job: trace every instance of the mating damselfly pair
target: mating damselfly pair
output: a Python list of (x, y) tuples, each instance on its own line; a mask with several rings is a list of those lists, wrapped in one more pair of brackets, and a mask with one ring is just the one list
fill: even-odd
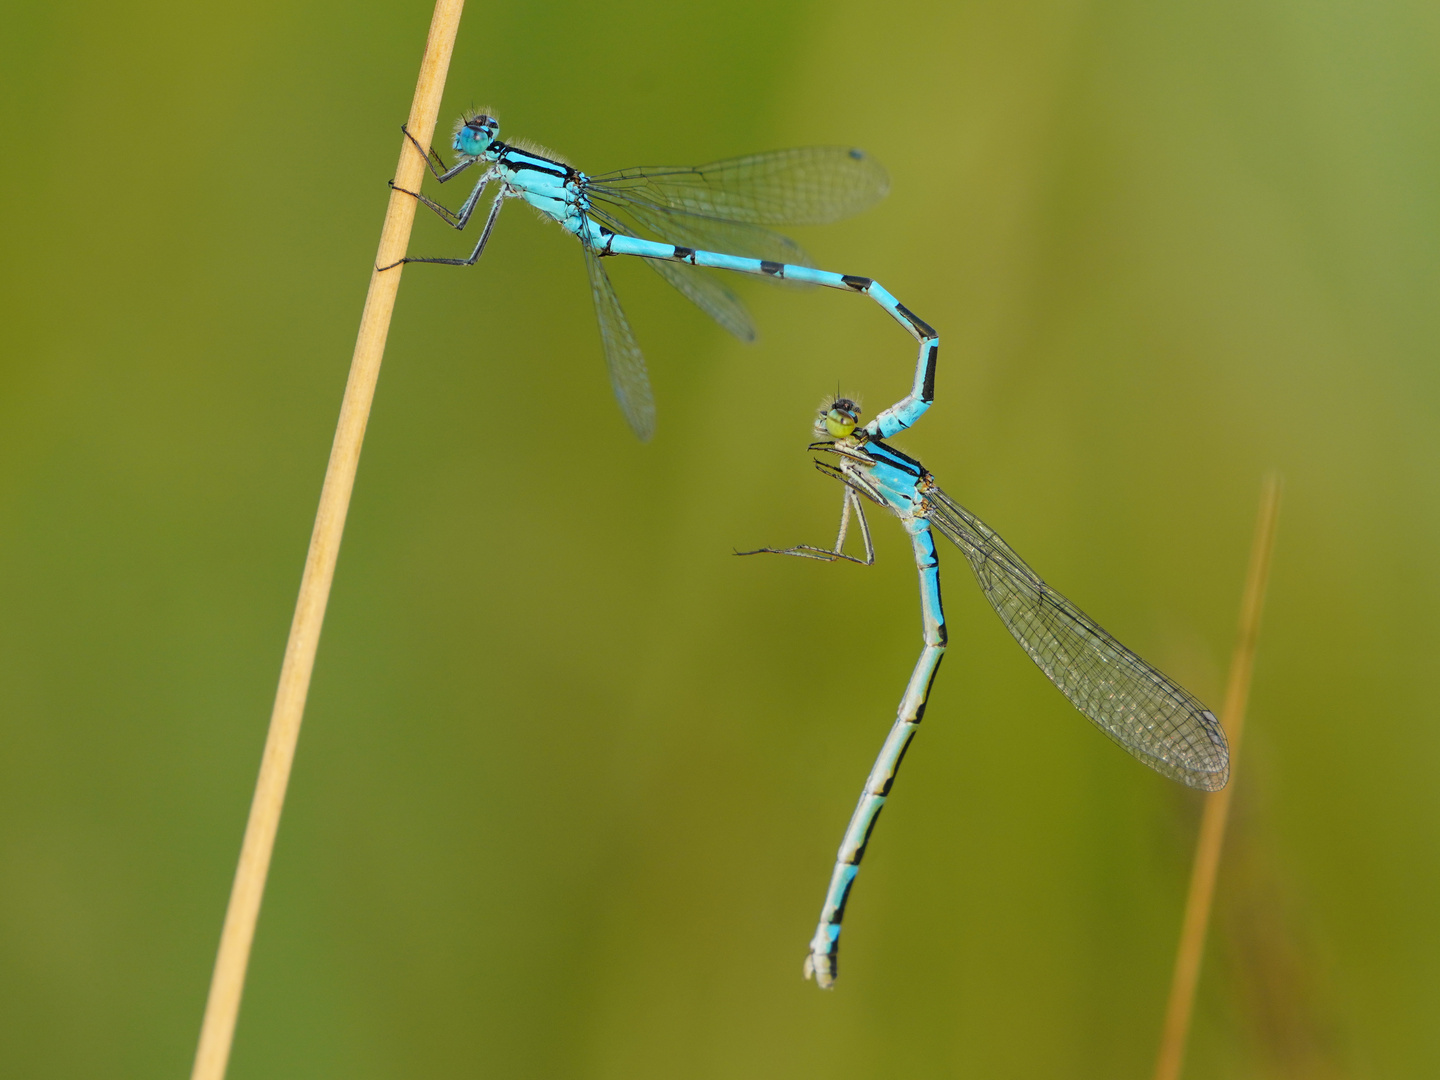
[[(754, 330), (738, 298), (701, 268), (720, 269), (865, 293), (882, 305), (921, 345), (910, 393), (862, 427), (856, 403), (837, 396), (821, 411), (811, 449), (837, 458), (816, 467), (845, 485), (839, 534), (833, 549), (807, 545), (750, 551), (871, 565), (875, 557), (860, 495), (895, 513), (911, 538), (919, 574), (923, 633), (923, 650), (845, 833), (804, 969), (824, 988), (835, 985), (841, 920), (864, 851), (921, 719), (948, 640), (941, 600), (935, 530), (958, 546), (1005, 627), (1057, 688), (1110, 738), (1155, 770), (1192, 787), (1216, 791), (1228, 779), (1228, 750), (1217, 718), (1185, 690), (1129, 650), (1035, 574), (995, 532), (943, 492), (922, 465), (885, 442), (913, 424), (933, 403), (939, 336), (871, 278), (814, 269), (794, 243), (768, 226), (828, 222), (862, 209), (885, 195), (885, 172), (860, 150), (810, 147), (755, 155), (694, 167), (636, 168), (590, 177), (552, 156), (499, 142), (497, 121), (485, 113), (463, 116), (452, 139), (458, 163), (447, 169), (437, 153), (412, 141), (442, 184), (481, 162), (486, 165), (458, 212), (409, 191), (455, 229), (464, 229), (489, 183), (499, 186), (477, 244), (466, 258), (408, 258), (401, 261), (472, 265), (480, 259), (504, 200), (520, 197), (577, 237), (582, 244), (613, 389), (628, 422), (643, 440), (653, 433), (654, 405), (642, 356), (600, 259), (618, 255), (637, 255), (734, 335), (752, 340)], [(863, 538), (863, 559), (842, 549), (853, 518)]]

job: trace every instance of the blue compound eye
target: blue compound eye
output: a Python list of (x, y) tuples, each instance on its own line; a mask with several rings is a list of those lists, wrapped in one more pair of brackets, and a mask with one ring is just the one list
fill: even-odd
[(470, 156), (479, 156), (487, 150), (498, 132), (498, 122), (488, 115), (480, 114), (472, 116), (463, 117), (456, 127), (452, 146), (457, 152)]

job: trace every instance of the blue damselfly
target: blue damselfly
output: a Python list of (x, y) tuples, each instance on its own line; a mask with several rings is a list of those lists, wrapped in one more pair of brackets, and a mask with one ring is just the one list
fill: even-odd
[[(920, 463), (886, 444), (875, 424), (859, 427), (860, 410), (853, 401), (838, 397), (821, 410), (810, 450), (835, 455), (835, 463), (816, 460), (817, 469), (845, 484), (839, 533), (834, 549), (805, 545), (782, 549), (767, 548), (741, 554), (770, 553), (873, 565), (874, 553), (860, 495), (894, 512), (910, 536), (919, 574), (924, 647), (899, 705), (898, 715), (873, 766), (843, 839), (804, 970), (823, 988), (832, 988), (838, 973), (838, 943), (844, 909), (867, 844), (907, 748), (917, 730), (947, 642), (933, 529), (952, 541), (966, 557), (981, 588), (1007, 629), (1056, 687), (1105, 734), (1154, 770), (1192, 787), (1212, 792), (1226, 785), (1229, 768), (1228, 746), (1216, 717), (1184, 689), (1133, 653), (1047, 584), (989, 527), (943, 492)], [(865, 546), (863, 559), (842, 552), (853, 514)]]
[[(875, 300), (920, 343), (921, 367), (932, 371), (939, 341), (930, 329), (873, 279), (813, 269), (800, 246), (767, 226), (829, 223), (866, 209), (885, 195), (889, 185), (884, 169), (861, 150), (838, 147), (808, 147), (764, 153), (692, 167), (644, 167), (591, 176), (577, 170), (550, 154), (499, 141), (497, 120), (484, 112), (464, 115), (456, 126), (452, 145), (459, 158), (449, 169), (432, 147), (428, 152), (405, 131), (439, 182), (445, 183), (478, 163), (485, 167), (459, 210), (454, 212), (418, 192), (408, 192), (458, 231), (468, 224), (488, 183), (499, 187), (476, 245), (466, 258), (409, 257), (391, 266), (414, 262), (469, 266), (480, 259), (505, 199), (520, 198), (576, 236), (582, 244), (612, 386), (628, 423), (643, 441), (654, 433), (654, 403), (643, 356), (600, 259), (616, 254), (642, 257), (666, 280), (736, 337), (753, 341), (756, 332), (741, 301), (704, 267), (863, 293)], [(885, 418), (886, 435), (907, 427), (928, 407), (934, 385), (918, 380), (913, 393)]]

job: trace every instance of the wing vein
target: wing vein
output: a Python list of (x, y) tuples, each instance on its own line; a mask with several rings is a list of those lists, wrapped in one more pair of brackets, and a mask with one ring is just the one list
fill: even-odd
[(1062, 595), (1046, 584), (994, 531), (936, 487), (927, 492), (931, 524), (958, 546), (969, 562), (982, 591), (1010, 633), (1058, 689), (1103, 732), (1138, 759), (1165, 775), (1202, 790), (1219, 790), (1228, 778), (1228, 748), (1216, 717), (1184, 689), (1119, 642)]

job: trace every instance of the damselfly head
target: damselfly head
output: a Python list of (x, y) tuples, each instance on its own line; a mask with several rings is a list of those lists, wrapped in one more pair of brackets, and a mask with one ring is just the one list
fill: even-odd
[(837, 397), (822, 410), (816, 429), (823, 428), (824, 432), (834, 438), (848, 438), (858, 425), (861, 409), (857, 403), (849, 399)]
[(461, 117), (454, 130), (453, 147), (457, 152), (470, 157), (478, 157), (488, 149), (498, 133), (498, 120), (484, 112), (475, 113), (471, 112)]

